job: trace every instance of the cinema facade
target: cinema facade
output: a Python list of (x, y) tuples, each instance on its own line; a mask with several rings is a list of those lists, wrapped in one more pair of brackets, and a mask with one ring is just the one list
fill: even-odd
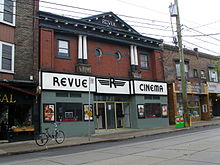
[[(74, 136), (82, 136), (88, 134), (88, 126), (91, 133), (95, 133), (95, 130), (118, 129), (126, 128), (139, 129), (160, 127), (167, 126), (169, 122), (167, 115), (167, 84), (163, 82), (156, 82), (139, 80), (117, 79), (111, 77), (107, 78), (90, 76), (77, 75), (51, 72), (42, 72), (42, 88), (41, 101), (43, 104), (41, 105), (42, 113), (42, 128), (49, 126), (51, 122), (61, 122), (61, 127), (64, 131), (67, 137)], [(91, 108), (89, 109), (89, 104)]]
[(52, 127), (52, 122), (61, 122), (60, 128), (65, 132), (67, 137), (76, 136), (84, 136), (93, 133), (97, 130), (122, 129), (137, 129), (152, 128), (168, 126), (167, 91), (167, 85), (164, 80), (163, 64), (162, 57), (161, 40), (143, 36), (112, 12), (105, 13), (81, 19), (75, 19), (40, 11), (40, 76), (41, 80), (39, 86), (41, 92), (39, 101), (40, 103), (40, 131), (47, 127)]

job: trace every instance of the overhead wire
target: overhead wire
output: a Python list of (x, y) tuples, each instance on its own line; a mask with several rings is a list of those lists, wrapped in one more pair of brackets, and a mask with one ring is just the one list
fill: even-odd
[[(84, 11), (85, 10), (91, 11), (94, 12), (100, 12), (104, 13), (101, 11), (94, 10), (82, 8), (68, 5), (64, 5), (51, 2), (42, 1), (40, 2), (46, 3), (58, 5), (63, 6), (74, 8), (76, 8)], [(128, 18), (138, 19), (142, 20), (146, 20), (154, 22), (166, 23), (168, 22), (154, 20), (150, 19), (136, 17), (130, 16), (122, 15), (120, 16), (124, 16)], [(208, 36), (211, 37), (213, 35), (219, 35), (220, 33), (210, 34), (206, 34), (194, 29), (195, 28), (191, 28), (185, 25), (184, 26), (201, 34), (200, 36)], [(165, 31), (170, 31), (168, 30), (161, 29), (159, 28), (157, 29), (152, 27), (152, 28), (146, 26), (130, 25), (133, 26), (144, 28), (149, 28), (154, 30)], [(168, 38), (172, 38), (172, 36), (169, 36), (157, 34), (141, 33), (142, 34), (156, 36), (164, 37)], [(46, 7), (49, 8), (57, 10), (64, 11), (66, 10), (64, 9), (55, 8), (51, 7)], [(75, 13), (80, 14), (91, 15), (89, 14), (84, 12), (80, 12), (74, 11)], [(151, 24), (149, 25), (155, 26), (159, 26), (164, 27), (164, 25)], [(31, 16), (21, 15), (19, 15), (15, 14), (18, 16), (28, 17), (31, 18)], [(136, 23), (140, 23), (142, 22), (136, 21), (130, 21)], [(185, 35), (182, 37), (190, 37), (190, 35)], [(199, 36), (200, 35), (191, 35), (191, 37)], [(215, 40), (220, 41), (219, 39), (213, 37), (213, 39), (217, 39)], [(22, 3), (24, 2), (17, 1), (17, 3)], [(68, 9), (67, 12), (70, 12)], [(146, 24), (150, 24), (148, 23), (143, 23)], [(131, 20), (127, 20), (128, 22)], [(165, 27), (169, 28), (168, 26)], [(3, 5), (4, 4), (0, 4), (1, 5)], [(31, 4), (30, 4), (28, 5), (33, 5)], [(190, 43), (189, 41), (188, 43)]]

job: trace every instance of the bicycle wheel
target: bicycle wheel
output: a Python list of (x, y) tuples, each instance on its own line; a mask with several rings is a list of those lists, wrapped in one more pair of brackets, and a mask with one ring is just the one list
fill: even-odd
[(59, 130), (56, 132), (55, 139), (55, 141), (59, 144), (63, 143), (65, 138), (64, 132)]
[(48, 135), (46, 133), (42, 133), (40, 134), (35, 137), (35, 141), (38, 146), (44, 146), (48, 141)]

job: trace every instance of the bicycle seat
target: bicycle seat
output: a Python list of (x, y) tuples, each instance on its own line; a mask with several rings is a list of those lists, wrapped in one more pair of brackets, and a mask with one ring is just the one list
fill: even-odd
[(46, 132), (49, 128), (45, 128)]

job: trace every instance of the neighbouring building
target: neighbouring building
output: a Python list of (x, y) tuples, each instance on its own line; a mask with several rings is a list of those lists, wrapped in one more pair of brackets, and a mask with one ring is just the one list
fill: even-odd
[(75, 19), (45, 12), (40, 12), (40, 75), (41, 79), (40, 84), (41, 88), (40, 111), (40, 116), (41, 130), (47, 127), (51, 127), (51, 122), (61, 122), (60, 128), (64, 131), (67, 137), (88, 135), (88, 128), (93, 134), (96, 130), (104, 129), (137, 128), (149, 128), (165, 126), (169, 125), (167, 107), (167, 83), (165, 83), (162, 63), (161, 58), (162, 51), (160, 47), (161, 40), (143, 36), (112, 12), (102, 14), (80, 19)]
[[(214, 69), (212, 64), (218, 59), (218, 57), (211, 55), (199, 52), (197, 49), (193, 50), (184, 49), (185, 63), (184, 65), (185, 69), (187, 84), (187, 89), (188, 107), (192, 121), (204, 120), (208, 120), (214, 115), (220, 112), (219, 104), (216, 100), (218, 95), (217, 96), (218, 91), (217, 90), (214, 92), (215, 89), (209, 87), (214, 85), (214, 81), (217, 89), (219, 84), (216, 82), (219, 82), (217, 71)], [(170, 124), (175, 124), (175, 116), (183, 114), (182, 100), (181, 91), (181, 84), (180, 63), (179, 58), (178, 47), (173, 46), (169, 45), (164, 45), (163, 60), (165, 79), (168, 85), (169, 108), (168, 106)], [(218, 105), (215, 105), (216, 101)]]
[[(38, 78), (38, 21), (37, 17), (38, 7), (38, 0), (21, 0), (17, 1), (11, 0), (0, 0), (0, 139), (3, 139), (11, 141), (24, 140), (33, 138), (34, 130), (33, 125), (37, 124), (39, 119), (37, 109), (36, 89), (39, 81)], [(12, 128), (23, 128), (18, 131)], [(26, 128), (31, 128), (28, 132)]]

